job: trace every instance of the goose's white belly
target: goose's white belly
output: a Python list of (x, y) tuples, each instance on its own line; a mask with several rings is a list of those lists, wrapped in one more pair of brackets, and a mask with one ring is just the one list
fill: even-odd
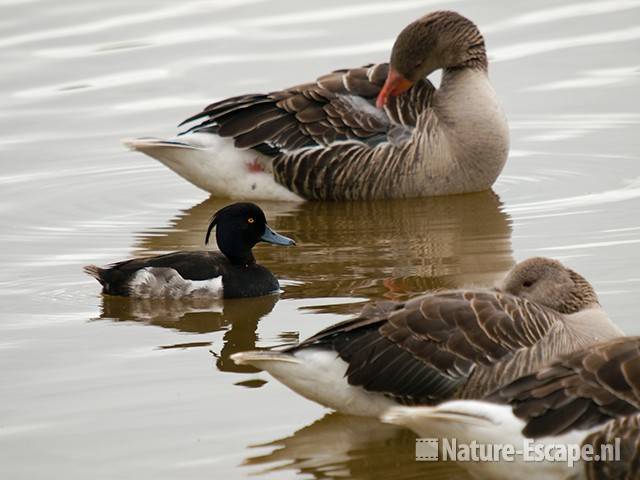
[(235, 147), (232, 139), (222, 138), (217, 135), (206, 133), (190, 133), (167, 140), (161, 140), (153, 138), (145, 138), (123, 141), (128, 147), (142, 152), (156, 159), (187, 180), (215, 196), (251, 200), (302, 201), (299, 196), (274, 181), (272, 173), (261, 168), (269, 164), (270, 158), (253, 150), (240, 150)]
[(379, 416), (391, 406), (398, 404), (380, 393), (366, 391), (360, 387), (354, 386), (349, 384), (345, 375), (348, 365), (335, 352), (314, 348), (306, 348), (295, 352), (294, 356), (297, 362), (272, 362), (268, 365), (260, 365), (261, 368), (265, 368), (272, 376), (299, 394), (308, 399), (343, 413), (362, 416)]

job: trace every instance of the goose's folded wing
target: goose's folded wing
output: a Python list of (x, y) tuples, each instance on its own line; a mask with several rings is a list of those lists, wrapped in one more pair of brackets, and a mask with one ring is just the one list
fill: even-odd
[(513, 404), (515, 414), (528, 423), (522, 433), (530, 437), (538, 437), (561, 434), (576, 429), (590, 428), (622, 415), (627, 415), (640, 411), (640, 337), (626, 337), (594, 345), (562, 357), (538, 373), (525, 376), (498, 391), (491, 397)]
[(404, 403), (433, 403), (451, 396), (467, 379), (477, 365), (490, 365), (520, 349), (533, 345), (556, 323), (562, 321), (560, 316), (548, 310), (512, 296), (496, 292), (481, 292), (459, 291), (424, 296), (405, 303), (387, 302), (371, 306), (358, 318), (330, 327), (292, 349), (316, 347), (333, 349), (349, 365), (346, 375), (350, 384), (360, 386), (370, 391), (381, 392)]
[(408, 197), (417, 195), (412, 189), (413, 180), (425, 174), (425, 164), (431, 174), (446, 176), (449, 167), (428, 161), (432, 156), (449, 148), (442, 124), (432, 109), (426, 109), (417, 119), (418, 124), (413, 130), (394, 124), (386, 134), (385, 141), (377, 143), (372, 139), (367, 143), (363, 141), (336, 142), (325, 147), (307, 148), (281, 153), (274, 158), (271, 167), (276, 181), (303, 198), (317, 200), (364, 200), (397, 197), (399, 192)]
[(209, 105), (201, 112), (185, 120), (182, 124), (198, 122), (187, 130), (213, 133), (233, 139), (237, 148), (253, 148), (271, 155), (284, 151), (291, 151), (307, 146), (326, 146), (334, 142), (353, 139), (365, 141), (385, 139), (393, 124), (414, 126), (421, 107), (429, 103), (434, 87), (426, 80), (420, 81), (408, 92), (397, 98), (384, 111), (374, 108), (375, 100), (385, 81), (388, 71), (388, 63), (339, 70), (321, 77), (317, 81), (266, 94), (249, 94), (226, 99)]
[(640, 415), (633, 415), (611, 421), (602, 428), (588, 435), (583, 441), (583, 445), (590, 445), (594, 447), (594, 452), (599, 453), (604, 451), (603, 447), (611, 449), (618, 439), (620, 448), (618, 460), (605, 459), (596, 460), (585, 463), (586, 477), (589, 480), (612, 479), (629, 479), (636, 478), (640, 469)]

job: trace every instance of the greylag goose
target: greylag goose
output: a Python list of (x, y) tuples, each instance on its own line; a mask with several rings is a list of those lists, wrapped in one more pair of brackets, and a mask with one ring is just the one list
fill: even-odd
[(280, 350), (251, 351), (234, 354), (231, 358), (238, 364), (249, 364), (267, 371), (275, 378), (304, 397), (344, 413), (367, 416), (378, 416), (390, 406), (398, 404), (434, 404), (454, 398), (481, 398), (510, 381), (538, 369), (554, 357), (599, 341), (619, 336), (623, 333), (611, 322), (602, 308), (592, 287), (582, 276), (553, 259), (537, 257), (518, 263), (507, 275), (499, 289), (447, 291), (429, 294), (404, 302), (382, 302), (366, 305), (359, 317), (328, 328), (297, 345)]
[(408, 427), (420, 435), (439, 438), (456, 438), (458, 442), (475, 440), (482, 443), (523, 445), (524, 438), (535, 438), (538, 443), (548, 445), (591, 445), (597, 455), (604, 445), (614, 446), (619, 438), (619, 460), (578, 461), (574, 470), (569, 469), (566, 462), (523, 462), (491, 465), (469, 464), (473, 469), (481, 469), (483, 474), (491, 473), (490, 478), (512, 478), (528, 472), (539, 478), (565, 478), (571, 474), (576, 478), (595, 479), (631, 479), (640, 476), (640, 337), (622, 337), (596, 344), (556, 359), (541, 371), (524, 376), (501, 388), (488, 399), (508, 403), (504, 405), (471, 400), (445, 402), (435, 407), (394, 407), (382, 416), (384, 421)]
[[(390, 62), (334, 71), (312, 82), (265, 94), (247, 94), (215, 102), (182, 123), (190, 125), (184, 133), (168, 140), (145, 138), (124, 141), (127, 146), (155, 158), (200, 188), (222, 197), (281, 200), (320, 199), (362, 199), (419, 197), (480, 191), (490, 188), (502, 170), (508, 155), (509, 137), (507, 122), (488, 77), (488, 62), (483, 37), (474, 23), (455, 12), (439, 11), (427, 15), (408, 25), (399, 35), (392, 49)], [(426, 77), (437, 69), (443, 69), (441, 85), (437, 90)]]

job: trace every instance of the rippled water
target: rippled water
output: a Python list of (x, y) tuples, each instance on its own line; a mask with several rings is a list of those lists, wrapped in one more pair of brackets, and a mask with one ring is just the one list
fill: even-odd
[[(454, 465), (429, 465), (413, 462), (413, 436), (407, 431), (370, 420), (331, 414), (291, 393), (264, 374), (233, 365), (228, 356), (235, 351), (293, 341), (348, 316), (371, 298), (403, 298), (429, 289), (493, 284), (515, 261), (533, 255), (557, 256), (593, 281), (609, 314), (629, 333), (640, 333), (636, 318), (640, 280), (640, 177), (639, 150), (640, 0), (504, 2), (407, 0), (383, 2), (203, 1), (6, 1), (0, 2), (0, 156), (0, 215), (4, 227), (0, 232), (0, 477), (5, 478), (396, 478), (464, 478), (464, 472)], [(96, 283), (80, 271), (83, 265), (172, 250), (200, 248), (210, 214), (227, 202), (210, 198), (147, 157), (125, 151), (118, 141), (123, 137), (173, 134), (176, 123), (214, 99), (249, 91), (264, 91), (302, 82), (333, 69), (384, 60), (396, 33), (409, 21), (436, 8), (454, 8), (474, 19), (485, 33), (493, 62), (490, 73), (512, 126), (512, 155), (493, 193), (393, 202), (306, 204), (263, 203), (272, 226), (298, 240), (298, 248), (257, 247), (256, 257), (284, 280), (282, 296), (214, 303), (148, 303), (101, 297)]]

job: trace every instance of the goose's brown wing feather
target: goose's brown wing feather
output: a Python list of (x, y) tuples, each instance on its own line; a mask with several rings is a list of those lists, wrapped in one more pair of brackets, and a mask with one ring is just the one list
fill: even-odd
[(597, 344), (562, 357), (538, 373), (525, 376), (498, 391), (492, 398), (508, 402), (514, 406), (514, 413), (527, 422), (523, 433), (531, 438), (559, 434), (575, 429), (586, 429), (623, 415), (628, 415), (640, 411), (640, 337), (625, 337)]
[(388, 63), (382, 63), (358, 68), (339, 70), (323, 76), (313, 82), (266, 94), (250, 94), (229, 98), (209, 105), (201, 112), (185, 120), (181, 125), (193, 122), (199, 122), (189, 128), (187, 132), (195, 131), (215, 133), (223, 137), (233, 138), (237, 148), (253, 148), (274, 155), (282, 150), (291, 151), (307, 146), (326, 146), (336, 141), (351, 140), (370, 141), (384, 139), (393, 123), (413, 127), (423, 105), (415, 101), (429, 103), (434, 87), (426, 80), (419, 81), (411, 90), (390, 103), (384, 112), (375, 108), (374, 102), (388, 74)]
[(452, 397), (458, 388), (465, 383), (477, 365), (490, 365), (520, 349), (534, 345), (555, 323), (563, 321), (558, 314), (513, 296), (493, 291), (458, 291), (427, 295), (404, 303), (388, 302), (370, 305), (358, 318), (330, 327), (291, 349), (310, 348), (325, 348), (335, 351), (349, 365), (346, 375), (350, 384), (361, 386), (368, 390), (382, 393), (408, 404), (428, 404)]
[(611, 421), (601, 429), (590, 434), (584, 439), (583, 445), (592, 445), (596, 453), (602, 452), (603, 446), (614, 446), (619, 438), (620, 452), (619, 460), (606, 460), (585, 462), (586, 478), (590, 480), (613, 479), (626, 480), (637, 479), (640, 475), (640, 415), (632, 415)]

